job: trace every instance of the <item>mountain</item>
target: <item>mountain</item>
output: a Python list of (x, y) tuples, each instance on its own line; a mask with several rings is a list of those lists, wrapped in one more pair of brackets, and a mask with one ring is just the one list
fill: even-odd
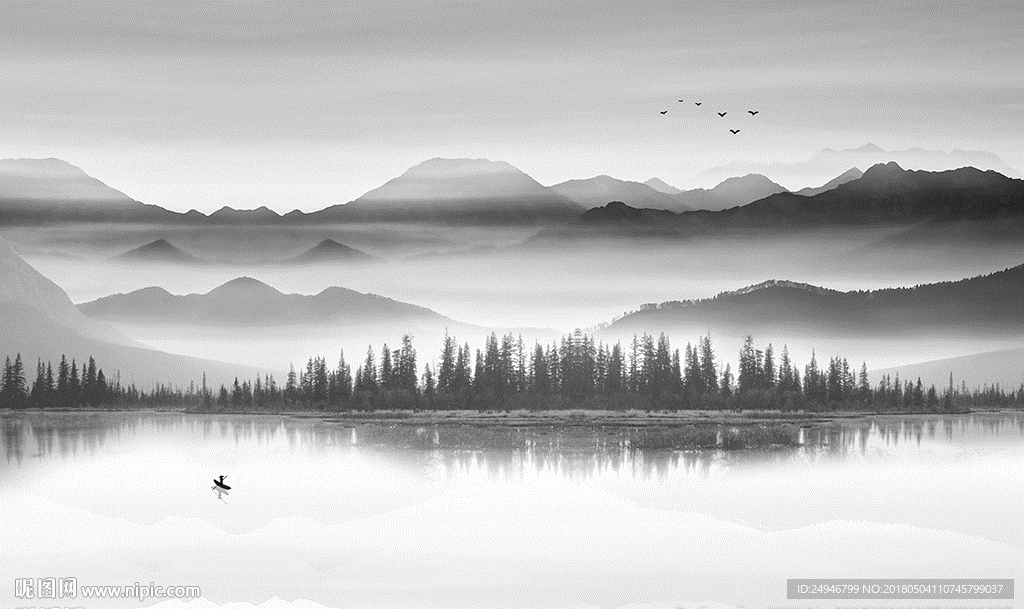
[(205, 371), (211, 383), (229, 382), (234, 376), (256, 372), (247, 367), (160, 352), (136, 343), (108, 325), (81, 314), (62, 289), (22, 260), (6, 240), (0, 239), (0, 323), (0, 356), (21, 354), (27, 370), (32, 370), (37, 358), (57, 363), (63, 353), (80, 364), (92, 355), (110, 379), (119, 372), (123, 383), (137, 382), (144, 387), (160, 382), (185, 386), (191, 381), (200, 382)]
[(729, 178), (710, 190), (700, 189), (685, 191), (676, 190), (674, 194), (666, 193), (648, 184), (621, 180), (604, 175), (582, 180), (571, 180), (554, 185), (549, 188), (569, 198), (588, 209), (605, 205), (611, 201), (621, 202), (631, 207), (674, 211), (679, 212), (694, 210), (720, 210), (747, 204), (770, 195), (787, 191), (784, 187), (773, 182), (762, 175), (752, 174), (744, 176)]
[[(45, 277), (20, 257), (10, 242), (0, 237), (0, 301), (38, 312), (53, 322), (84, 336), (124, 345), (139, 345), (112, 328), (84, 316), (70, 300), (64, 290)], [(12, 321), (4, 318), (5, 325), (11, 325)]]
[(249, 210), (240, 210), (225, 206), (206, 217), (208, 223), (227, 224), (270, 224), (275, 223), (281, 219), (281, 215), (265, 206)]
[(281, 264), (299, 265), (336, 262), (368, 261), (374, 259), (369, 254), (330, 239), (325, 239), (308, 250), (294, 257), (281, 261)]
[(676, 203), (673, 208), (666, 208), (675, 211), (685, 211), (687, 207), (691, 209), (716, 211), (744, 205), (774, 194), (787, 192), (786, 188), (759, 174), (749, 174), (744, 176), (728, 178), (709, 190), (697, 189), (683, 191), (674, 196)]
[(372, 294), (366, 294), (339, 287), (330, 287), (314, 295), (285, 294), (263, 282), (249, 277), (241, 277), (230, 281), (204, 294), (174, 295), (159, 287), (150, 287), (123, 294), (117, 294), (80, 304), (79, 308), (83, 314), (95, 319), (121, 323), (234, 327), (263, 327), (296, 325), (329, 326), (368, 324), (375, 326), (425, 322), (456, 325), (455, 321), (429, 309)]
[(140, 263), (163, 263), (187, 265), (207, 264), (208, 262), (183, 251), (164, 239), (159, 239), (142, 246), (133, 249), (116, 256), (111, 260), (119, 262)]
[(872, 370), (872, 375), (876, 380), (886, 373), (893, 379), (898, 374), (901, 380), (915, 380), (921, 378), (924, 386), (935, 385), (938, 389), (948, 385), (950, 374), (953, 375), (955, 385), (959, 387), (962, 381), (969, 390), (999, 383), (1004, 389), (1011, 390), (1024, 384), (1024, 349), (1017, 348), (993, 351), (956, 357), (935, 360), (895, 367)]
[(681, 211), (686, 209), (675, 209), (681, 207), (673, 197), (642, 183), (621, 180), (605, 175), (600, 175), (592, 178), (571, 180), (550, 186), (549, 189), (567, 197), (587, 209), (604, 205), (612, 201), (621, 201), (635, 207), (643, 207), (659, 209), (674, 209)]
[(682, 190), (668, 184), (656, 177), (652, 177), (643, 183), (658, 191), (667, 194), (679, 194)]
[(863, 172), (856, 167), (853, 167), (819, 187), (807, 187), (794, 192), (803, 196), (813, 196), (833, 189), (841, 185), (859, 178), (863, 177)]
[(810, 160), (825, 163), (842, 163), (846, 166), (868, 166), (881, 163), (894, 162), (906, 168), (929, 171), (943, 171), (969, 166), (985, 170), (993, 170), (1009, 177), (1019, 178), (1024, 177), (1018, 169), (1005, 163), (996, 155), (990, 152), (955, 149), (949, 152), (925, 149), (917, 147), (904, 150), (885, 150), (876, 145), (869, 143), (857, 148), (837, 150), (825, 148), (814, 155)]
[(966, 168), (942, 172), (908, 171), (891, 162), (873, 166), (860, 177), (819, 194), (808, 197), (786, 192), (772, 195), (743, 206), (717, 211), (697, 211), (666, 215), (647, 213), (619, 205), (588, 211), (570, 225), (542, 230), (532, 241), (542, 241), (562, 238), (579, 239), (614, 236), (622, 238), (671, 237), (681, 238), (741, 231), (762, 235), (768, 232), (794, 232), (823, 227), (877, 226), (895, 228), (916, 226), (913, 239), (918, 243), (928, 240), (929, 226), (951, 227), (962, 232), (974, 227), (999, 228), (1002, 239), (1024, 240), (1024, 180), (1012, 179), (995, 172)]
[(705, 170), (689, 181), (696, 185), (717, 183), (728, 177), (743, 173), (759, 173), (769, 176), (774, 180), (786, 184), (821, 184), (851, 167), (869, 167), (876, 164), (894, 161), (904, 168), (937, 172), (967, 167), (973, 167), (985, 170), (991, 169), (1009, 177), (1019, 178), (1024, 176), (1019, 169), (1006, 164), (997, 155), (983, 151), (973, 151), (955, 149), (949, 152), (913, 148), (906, 150), (885, 150), (875, 144), (869, 143), (857, 148), (838, 150), (827, 148), (821, 150), (804, 161), (792, 163), (771, 163), (737, 162)]
[(165, 222), (182, 220), (185, 215), (166, 210), (158, 206), (144, 204), (90, 176), (81, 169), (59, 159), (0, 159), (0, 224), (32, 224), (75, 221), (86, 222), (111, 221), (144, 222)]
[(333, 206), (304, 216), (305, 221), (329, 222), (352, 221), (437, 221), (458, 224), (499, 224), (530, 225), (573, 219), (582, 211), (582, 207), (570, 199), (541, 185), (528, 175), (508, 163), (477, 159), (450, 159), (434, 158), (414, 166), (399, 176), (346, 204)]
[(648, 305), (617, 320), (608, 326), (609, 331), (627, 332), (707, 329), (720, 334), (741, 334), (851, 336), (888, 339), (917, 337), (923, 334), (936, 334), (950, 338), (988, 336), (1008, 338), (1024, 334), (1024, 264), (1003, 271), (958, 281), (919, 285), (911, 288), (895, 288), (867, 291), (842, 292), (808, 284), (772, 280), (706, 299), (690, 301), (674, 301)]

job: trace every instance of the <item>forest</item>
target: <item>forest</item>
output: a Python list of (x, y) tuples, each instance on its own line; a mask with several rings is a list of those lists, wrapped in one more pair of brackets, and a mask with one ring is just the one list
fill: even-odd
[(886, 375), (872, 385), (865, 362), (856, 370), (845, 358), (836, 356), (819, 363), (815, 353), (801, 371), (784, 346), (778, 354), (770, 343), (761, 350), (748, 335), (739, 353), (735, 370), (715, 353), (710, 335), (674, 350), (665, 334), (635, 336), (627, 345), (598, 343), (593, 336), (578, 330), (549, 345), (526, 346), (520, 336), (491, 334), (483, 347), (475, 350), (447, 334), (437, 360), (420, 368), (411, 336), (405, 335), (398, 349), (370, 347), (355, 369), (342, 352), (333, 367), (322, 357), (311, 357), (299, 371), (292, 366), (282, 383), (269, 374), (212, 388), (204, 377), (186, 387), (159, 385), (147, 388), (122, 384), (117, 373), (110, 379), (91, 357), (80, 365), (63, 357), (57, 365), (37, 361), (34, 379), (29, 383), (20, 354), (6, 358), (0, 389), (0, 409), (171, 408), (204, 412), (359, 411), (410, 409), (447, 410), (579, 409), (837, 411), (882, 412), (964, 412), (976, 408), (1024, 408), (1024, 386), (1008, 389), (997, 385), (969, 388), (953, 379), (942, 389)]

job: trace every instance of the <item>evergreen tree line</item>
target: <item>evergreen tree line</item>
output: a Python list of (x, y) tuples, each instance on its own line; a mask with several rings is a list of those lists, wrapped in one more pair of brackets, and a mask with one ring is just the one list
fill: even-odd
[(872, 386), (865, 362), (856, 371), (844, 357), (833, 357), (819, 364), (816, 353), (800, 371), (784, 346), (778, 355), (771, 344), (760, 350), (749, 335), (740, 350), (736, 370), (716, 355), (709, 335), (673, 350), (667, 336), (637, 335), (628, 344), (597, 342), (594, 337), (578, 330), (550, 344), (528, 347), (520, 336), (490, 334), (483, 347), (475, 350), (447, 334), (436, 362), (419, 367), (411, 336), (405, 335), (398, 350), (384, 345), (379, 353), (372, 346), (354, 370), (342, 352), (336, 365), (330, 368), (324, 357), (313, 357), (298, 371), (292, 365), (282, 386), (269, 374), (210, 389), (204, 376), (199, 386), (193, 383), (186, 389), (159, 384), (147, 391), (109, 381), (91, 358), (80, 367), (62, 357), (55, 374), (50, 363), (38, 362), (35, 379), (29, 387), (20, 357), (7, 358), (0, 388), (0, 408), (56, 408), (158, 406), (185, 407), (207, 411), (430, 409), (658, 409), (847, 410), (885, 412), (959, 412), (974, 408), (1024, 408), (1024, 386), (1008, 391), (998, 385), (968, 390), (965, 383), (955, 387), (951, 374), (949, 385), (942, 389), (886, 375)]
[(122, 386), (119, 379), (109, 380), (102, 369), (98, 368), (93, 356), (79, 368), (74, 358), (69, 362), (63, 354), (55, 372), (52, 362), (37, 361), (35, 379), (29, 384), (20, 352), (13, 360), (7, 355), (0, 385), (0, 408), (75, 408), (109, 406), (153, 405), (186, 405), (185, 392), (165, 385), (158, 385), (147, 391), (141, 390), (133, 384)]

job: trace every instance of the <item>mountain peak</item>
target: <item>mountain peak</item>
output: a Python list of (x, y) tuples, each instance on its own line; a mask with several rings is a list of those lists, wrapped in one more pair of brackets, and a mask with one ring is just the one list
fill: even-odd
[(303, 264), (344, 261), (364, 261), (371, 260), (372, 256), (362, 251), (338, 242), (330, 238), (326, 238), (306, 251), (292, 258), (282, 261), (282, 264)]
[(232, 299), (237, 298), (241, 298), (274, 297), (283, 296), (283, 293), (263, 282), (251, 277), (243, 276), (231, 280), (215, 288), (206, 294), (207, 296)]
[(546, 188), (524, 172), (506, 162), (467, 158), (455, 159), (433, 158), (413, 166), (400, 175), (333, 211), (323, 210), (317, 214), (327, 217), (421, 220), (435, 221), (439, 220), (478, 223), (493, 222), (503, 224), (534, 224), (543, 219), (565, 219), (577, 216), (583, 209), (571, 199)]
[(902, 168), (899, 164), (894, 161), (890, 161), (885, 163), (878, 163), (872, 166), (863, 174), (858, 183), (877, 184), (890, 184), (903, 178), (908, 172)]
[(772, 279), (734, 290), (720, 293), (716, 298), (728, 296), (740, 296), (766, 290), (777, 289), (782, 289), (799, 290), (819, 294), (839, 293), (838, 291), (812, 284), (787, 280), (780, 280)]
[(161, 238), (116, 256), (114, 260), (129, 261), (154, 262), (189, 263), (202, 263), (200, 259), (185, 252), (165, 239)]
[(741, 176), (728, 178), (710, 190), (716, 196), (730, 196), (742, 193), (749, 196), (754, 200), (781, 192), (787, 192), (786, 188), (774, 182), (763, 174), (755, 173), (751, 173)]
[(319, 250), (324, 250), (328, 251), (337, 250), (349, 250), (350, 248), (332, 239), (328, 238), (323, 240), (311, 249), (310, 251)]
[(473, 200), (495, 198), (509, 198), (550, 196), (542, 186), (526, 174), (506, 162), (467, 158), (449, 159), (439, 157), (426, 160), (410, 168), (399, 176), (390, 180), (381, 186), (366, 193), (352, 203), (375, 201), (400, 201)]
[(851, 149), (856, 152), (873, 153), (881, 153), (886, 152), (882, 148), (874, 144), (869, 142), (857, 148)]
[(181, 251), (165, 239), (161, 238), (142, 246), (137, 249), (144, 249), (154, 251)]
[(504, 161), (494, 161), (487, 159), (475, 158), (450, 158), (434, 157), (411, 167), (402, 175), (414, 175), (425, 174), (429, 175), (444, 174), (456, 175), (465, 174), (523, 173), (518, 169)]
[(281, 216), (277, 213), (264, 205), (254, 209), (237, 209), (226, 205), (210, 214), (209, 218), (277, 218)]
[(662, 180), (656, 177), (652, 177), (643, 183), (663, 193), (672, 195), (682, 193), (681, 189), (675, 187), (668, 184)]

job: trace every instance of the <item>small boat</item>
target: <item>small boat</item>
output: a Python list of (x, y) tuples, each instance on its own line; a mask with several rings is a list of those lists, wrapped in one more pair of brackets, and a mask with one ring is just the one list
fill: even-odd
[(225, 490), (229, 490), (232, 488), (231, 487), (225, 484), (220, 480), (216, 479), (212, 480), (216, 486), (221, 488)]

